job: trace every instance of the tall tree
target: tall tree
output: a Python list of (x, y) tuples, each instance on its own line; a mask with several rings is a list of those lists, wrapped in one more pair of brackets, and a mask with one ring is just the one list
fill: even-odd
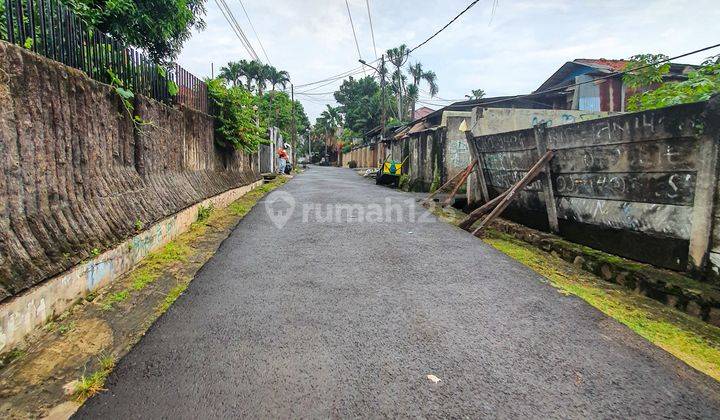
[[(267, 73), (268, 81), (271, 87), (270, 98), (270, 107), (272, 111), (273, 102), (275, 95), (275, 91), (277, 86), (282, 86), (284, 89), (290, 80), (288, 71), (280, 71), (272, 66), (268, 66)], [(277, 116), (278, 110), (276, 108), (275, 112), (276, 118)]]
[(224, 80), (230, 83), (234, 86), (242, 86), (242, 81), (241, 79), (244, 75), (240, 63), (231, 61), (227, 65), (222, 67), (219, 72), (219, 77)]
[[(437, 94), (439, 89), (437, 83), (437, 75), (432, 71), (425, 71), (421, 63), (417, 61), (417, 63), (409, 65), (408, 70), (413, 80), (412, 86), (415, 86), (414, 93), (414, 99), (410, 101), (411, 105), (411, 110), (410, 119), (414, 118), (417, 100), (419, 96), (420, 82), (425, 81), (428, 85), (429, 93), (432, 98)], [(410, 95), (410, 89), (408, 86), (408, 94)]]
[(403, 114), (402, 110), (403, 106), (403, 102), (404, 82), (402, 72), (402, 68), (407, 60), (409, 52), (407, 45), (403, 44), (398, 47), (387, 50), (386, 54), (387, 54), (389, 60), (396, 69), (393, 78), (397, 84), (396, 89), (397, 95), (398, 115), (399, 119), (403, 120)]
[(470, 95), (467, 95), (466, 93), (465, 97), (471, 100), (475, 100), (482, 99), (486, 95), (483, 89), (474, 89), (472, 90)]
[(104, 32), (111, 34), (117, 40), (146, 50), (154, 61), (159, 62), (171, 61), (178, 55), (184, 42), (190, 38), (192, 29), (204, 29), (205, 0), (70, 0), (66, 1), (76, 14), (93, 26)]

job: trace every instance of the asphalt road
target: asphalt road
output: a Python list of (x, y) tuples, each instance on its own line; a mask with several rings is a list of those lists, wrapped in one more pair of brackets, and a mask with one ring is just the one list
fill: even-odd
[[(406, 202), (409, 195), (377, 186), (346, 169), (314, 167), (270, 195), (247, 215), (174, 305), (119, 364), (107, 383), (108, 391), (89, 400), (76, 415), (81, 418), (376, 417), (525, 417), (720, 418), (720, 386), (578, 299), (561, 295), (533, 272), (461, 230), (427, 216)], [(291, 211), (290, 194), (295, 208), (283, 229), (278, 229), (265, 209)], [(440, 383), (429, 381), (428, 374), (438, 376)], [(358, 205), (350, 217), (347, 205)]]

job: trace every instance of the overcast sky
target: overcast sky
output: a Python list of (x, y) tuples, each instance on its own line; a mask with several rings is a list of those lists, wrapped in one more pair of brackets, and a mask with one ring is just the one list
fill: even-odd
[[(423, 98), (434, 103), (463, 98), (472, 89), (483, 88), (489, 96), (527, 93), (535, 89), (565, 62), (577, 58), (625, 58), (638, 53), (662, 53), (672, 56), (720, 42), (720, 8), (716, 0), (601, 0), (499, 0), (493, 17), (493, 0), (482, 0), (437, 37), (411, 55), (410, 62), (421, 61), (425, 68), (438, 73), (439, 99)], [(288, 71), (295, 86), (312, 82), (358, 67), (358, 56), (344, 0), (244, 0), (244, 4), (273, 66)], [(423, 41), (468, 5), (471, 0), (369, 0), (378, 54), (403, 42), (411, 48)], [(205, 32), (196, 33), (186, 44), (178, 60), (181, 65), (200, 77), (210, 76), (210, 63), (215, 63), (216, 70), (230, 60), (250, 59), (213, 0), (208, 0)], [(369, 61), (375, 58), (365, 0), (348, 0), (362, 56)], [(334, 103), (331, 93), (341, 82), (314, 89), (312, 96), (298, 95), (312, 121), (323, 110), (325, 103)], [(226, 0), (261, 59), (266, 60), (238, 0)], [(697, 64), (714, 52), (706, 52), (679, 61)], [(308, 91), (298, 87), (297, 92)]]

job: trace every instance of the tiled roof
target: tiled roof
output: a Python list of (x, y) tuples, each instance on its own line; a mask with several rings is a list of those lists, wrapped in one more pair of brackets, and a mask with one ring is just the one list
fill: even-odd
[(614, 71), (622, 71), (629, 62), (628, 60), (621, 60), (600, 58), (598, 59), (575, 59), (574, 61), (581, 64), (589, 65), (595, 67), (599, 67)]

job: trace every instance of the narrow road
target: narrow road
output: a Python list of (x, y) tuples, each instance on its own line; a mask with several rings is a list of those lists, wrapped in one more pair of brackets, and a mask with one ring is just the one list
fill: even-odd
[[(435, 220), (407, 201), (410, 195), (375, 185), (347, 169), (314, 167), (264, 199), (247, 215), (174, 305), (119, 364), (107, 383), (108, 391), (91, 399), (76, 415), (81, 418), (390, 417), (619, 417), (720, 418), (720, 386), (577, 298), (563, 296), (532, 271), (457, 228)], [(275, 225), (282, 213), (290, 216), (282, 230)], [(428, 379), (429, 373), (440, 379), (436, 384)]]

